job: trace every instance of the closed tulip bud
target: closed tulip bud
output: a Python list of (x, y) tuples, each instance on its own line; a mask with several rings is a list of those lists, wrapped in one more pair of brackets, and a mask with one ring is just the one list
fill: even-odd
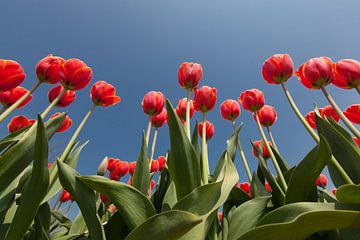
[[(270, 158), (270, 155), (266, 147), (266, 146), (262, 140), (258, 140), (253, 142), (256, 147), (260, 150), (261, 150), (262, 156), (265, 160), (266, 159)], [(258, 158), (258, 156), (257, 152), (253, 147), (252, 149), (254, 156)], [(268, 142), (270, 146), (271, 144), (272, 146), (271, 142)], [(261, 148), (262, 145), (262, 150)]]
[(90, 95), (92, 100), (95, 105), (107, 107), (105, 106), (111, 106), (116, 104), (120, 102), (121, 98), (120, 97), (115, 95), (116, 91), (115, 87), (108, 83), (104, 81), (99, 81), (95, 83), (94, 84), (91, 89), (91, 93)]
[(232, 99), (228, 99), (224, 101), (223, 101), (220, 106), (220, 113), (223, 119), (231, 121), (233, 121), (239, 116), (241, 112), (239, 103), (236, 101)]
[(351, 105), (343, 112), (346, 117), (347, 118), (352, 122), (355, 124), (360, 124), (360, 104), (354, 104), (352, 105)]
[[(57, 132), (63, 132), (67, 130), (71, 127), (72, 123), (72, 121), (68, 115), (66, 115), (61, 125), (58, 129)], [(54, 114), (49, 118), (54, 118), (58, 116), (61, 113), (57, 112)]]
[(203, 70), (201, 65), (197, 63), (187, 62), (185, 62), (180, 65), (180, 67), (178, 71), (178, 81), (181, 87), (185, 89), (195, 89), (198, 85), (203, 75)]
[(360, 62), (356, 60), (352, 59), (345, 59), (338, 61), (334, 66), (334, 78), (331, 83), (340, 88), (347, 89), (351, 89), (356, 87), (360, 85)]
[(15, 61), (11, 60), (0, 59), (0, 91), (8, 91), (20, 85), (24, 80), (26, 76), (20, 64)]
[(70, 90), (80, 90), (84, 88), (88, 85), (92, 78), (93, 74), (92, 69), (89, 67), (82, 61), (79, 59), (73, 58), (67, 60), (62, 64), (61, 79), (60, 81), (64, 87)]
[[(29, 92), (28, 90), (24, 88), (19, 86), (7, 91), (0, 92), (0, 102), (5, 108), (9, 107), (15, 103), (22, 97)], [(30, 95), (16, 108), (21, 108), (27, 104), (29, 103), (32, 98), (32, 95)]]
[(159, 162), (156, 160), (152, 160), (151, 165), (151, 167), (150, 172), (153, 173), (157, 172), (159, 169)]
[(325, 115), (328, 119), (331, 119), (337, 122), (341, 119), (340, 118), (336, 112), (331, 105), (326, 105), (328, 106), (323, 107), (325, 108), (319, 109), (319, 114), (320, 112), (321, 117), (325, 119)]
[(151, 117), (151, 123), (154, 128), (159, 128), (163, 126), (167, 121), (168, 117), (166, 109), (164, 108), (160, 114), (156, 115)]
[(270, 194), (272, 191), (272, 190), (269, 183), (267, 182), (265, 182), (265, 187)]
[(109, 160), (108, 157), (105, 157), (99, 165), (98, 167), (97, 174), (97, 175), (104, 176), (107, 169)]
[(320, 174), (320, 175), (316, 180), (316, 184), (317, 186), (325, 188), (327, 184), (327, 180), (328, 181), (325, 175), (324, 174)]
[(333, 187), (332, 192), (335, 196), (336, 194), (337, 189), (335, 188), (334, 189)]
[[(206, 140), (209, 140), (213, 137), (214, 133), (214, 126), (211, 122), (207, 121), (206, 122)], [(202, 138), (203, 124), (203, 122), (200, 122), (199, 125), (198, 131), (201, 138)]]
[(305, 116), (306, 117), (304, 117), (308, 124), (314, 129), (316, 129), (316, 123), (315, 116), (315, 112), (311, 111), (312, 112), (308, 112)]
[[(175, 109), (177, 114), (180, 119), (181, 120), (186, 121), (186, 112), (187, 98), (183, 98), (179, 100), (176, 109)], [(192, 118), (194, 114), (194, 105), (192, 100), (190, 100), (190, 118)]]
[(265, 81), (271, 84), (279, 84), (285, 82), (293, 75), (294, 69), (294, 65), (293, 61), (289, 55), (287, 54), (275, 54), (269, 58), (263, 63), (262, 70), (262, 75)]
[(360, 141), (357, 137), (353, 137), (354, 142), (358, 145), (356, 146), (359, 146), (360, 148)]
[[(269, 105), (264, 105), (258, 112), (259, 119), (262, 126), (268, 127), (273, 125), (277, 119), (277, 115), (276, 111), (274, 107)], [(255, 115), (254, 118), (255, 120)]]
[(218, 221), (221, 222), (222, 222), (223, 218), (223, 213), (222, 212), (218, 212)]
[(142, 106), (144, 113), (150, 116), (154, 116), (160, 114), (164, 107), (165, 102), (165, 98), (163, 94), (161, 92), (151, 91), (144, 96), (144, 97), (142, 101)]
[[(69, 106), (76, 98), (76, 92), (71, 90), (66, 90), (66, 91), (63, 95), (59, 100), (56, 105), (57, 107), (61, 107), (61, 108)], [(65, 88), (61, 85), (57, 85), (49, 90), (48, 95), (48, 99), (50, 103), (54, 101), (63, 90)]]
[(313, 58), (301, 65), (295, 74), (299, 79), (302, 84), (306, 87), (310, 89), (318, 89), (329, 84), (333, 78), (333, 63), (330, 58), (326, 57), (321, 57), (317, 58)]
[(44, 82), (52, 84), (58, 83), (61, 79), (63, 75), (62, 71), (62, 66), (65, 62), (65, 60), (64, 59), (60, 57), (54, 56), (51, 54), (46, 57), (42, 59), (37, 63), (36, 68), (36, 72), (37, 78), (40, 82)]
[(166, 164), (166, 157), (164, 156), (159, 156), (157, 160), (159, 164), (159, 171), (161, 171), (165, 168)]
[(62, 203), (66, 202), (71, 200), (72, 202), (72, 198), (70, 194), (70, 193), (65, 190), (63, 190), (59, 198), (59, 201)]
[(195, 89), (194, 103), (194, 107), (196, 111), (205, 113), (211, 111), (214, 107), (216, 103), (217, 95), (217, 90), (216, 88), (212, 88), (208, 86), (202, 86), (201, 88), (197, 89)]
[(131, 162), (129, 164), (129, 171), (130, 175), (133, 175), (136, 165), (137, 162), (135, 161)]
[(250, 191), (251, 187), (249, 182), (243, 182), (239, 184), (239, 188), (245, 192), (246, 193), (250, 193)]
[(29, 119), (25, 116), (16, 116), (12, 118), (8, 125), (8, 129), (9, 133), (13, 133), (14, 132), (22, 129), (32, 125), (36, 120), (32, 119)]
[(264, 97), (263, 92), (257, 89), (250, 89), (250, 90), (243, 91), (238, 99), (238, 100), (242, 105), (244, 109), (253, 112), (255, 112), (261, 109), (264, 105)]

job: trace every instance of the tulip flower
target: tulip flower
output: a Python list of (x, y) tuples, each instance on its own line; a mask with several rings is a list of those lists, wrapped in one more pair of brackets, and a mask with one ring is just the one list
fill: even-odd
[(112, 158), (108, 158), (107, 170), (110, 172), (111, 172), (116, 168), (117, 160), (118, 159)]
[(54, 56), (51, 54), (46, 57), (42, 59), (37, 63), (36, 67), (36, 71), (37, 79), (41, 82), (43, 82), (53, 84), (58, 83), (63, 75), (62, 69), (62, 65), (66, 62), (65, 61), (64, 59), (60, 57)]
[[(316, 129), (316, 128), (315, 112), (314, 111), (310, 111), (312, 112), (308, 112), (305, 116), (305, 119), (307, 122), (311, 127), (311, 128)], [(319, 110), (320, 112), (320, 109)]]
[(272, 126), (275, 122), (277, 119), (277, 115), (276, 111), (274, 107), (269, 105), (264, 105), (258, 112), (259, 119), (262, 126), (267, 127)]
[[(271, 158), (270, 157), (270, 156), (269, 152), (264, 143), (262, 140), (258, 140), (253, 142), (256, 147), (260, 150), (261, 150), (262, 157), (265, 159)], [(252, 151), (254, 155), (254, 156), (258, 158), (258, 156), (257, 151), (253, 148), (252, 147)], [(269, 144), (271, 145), (270, 141)]]
[[(68, 115), (66, 115), (60, 127), (58, 128), (57, 132), (63, 132), (67, 130), (71, 127), (72, 123), (72, 121)], [(57, 112), (50, 117), (50, 118), (54, 118), (60, 115), (60, 112)]]
[[(207, 141), (211, 139), (213, 137), (214, 133), (214, 126), (211, 122), (207, 121), (206, 122), (206, 131), (205, 129), (206, 133), (206, 139)], [(203, 126), (203, 122), (200, 122), (199, 125), (198, 131), (201, 138), (202, 138)]]
[[(55, 106), (62, 108), (69, 106), (76, 98), (76, 92), (71, 90), (65, 90), (65, 91), (59, 99), (56, 105)], [(48, 95), (48, 99), (51, 104), (64, 90), (64, 87), (61, 85), (57, 85), (49, 90)]]
[(23, 69), (20, 64), (15, 61), (11, 60), (0, 59), (0, 92), (7, 91), (8, 91), (20, 85), (24, 80), (26, 76)]
[(316, 180), (316, 184), (318, 187), (322, 187), (325, 188), (327, 184), (327, 180), (328, 181), (325, 175), (324, 174), (320, 174), (320, 175)]
[(156, 115), (151, 117), (151, 123), (154, 128), (159, 128), (163, 126), (167, 121), (168, 116), (167, 113), (166, 109), (164, 108), (161, 112), (160, 114)]
[(157, 160), (159, 164), (159, 171), (161, 172), (166, 166), (166, 157), (164, 156), (159, 156), (157, 159)]
[[(186, 114), (187, 98), (183, 98), (179, 100), (176, 109), (175, 109), (177, 114), (180, 119), (181, 120), (186, 121)], [(190, 118), (192, 118), (194, 114), (194, 105), (192, 100), (190, 100)]]
[(159, 162), (156, 160), (152, 160), (151, 162), (151, 166), (150, 171), (151, 173), (155, 173), (155, 172), (159, 171)]
[(65, 190), (63, 190), (59, 198), (59, 201), (62, 203), (69, 201), (72, 201), (72, 198), (69, 192)]
[(10, 107), (11, 106), (21, 99), (23, 96), (27, 95), (26, 99), (20, 104), (15, 108), (21, 108), (27, 104), (29, 103), (32, 98), (32, 96), (27, 89), (24, 88), (19, 86), (7, 91), (0, 92), (0, 103), (6, 108)]
[(99, 81), (95, 83), (94, 83), (91, 89), (91, 93), (90, 95), (93, 102), (96, 105), (105, 107), (114, 105), (120, 102), (121, 98), (120, 97), (115, 95), (116, 91), (115, 87), (108, 83), (104, 81)]
[(223, 218), (223, 213), (222, 212), (218, 212), (218, 221), (221, 222), (222, 222)]
[(360, 148), (360, 139), (359, 139), (355, 137), (353, 137), (354, 142), (358, 145), (356, 146), (359, 146)]
[(344, 114), (352, 123), (356, 124), (360, 124), (360, 104), (352, 104), (354, 105), (350, 105), (344, 112)]
[(11, 120), (8, 124), (8, 129), (9, 133), (13, 133), (14, 132), (22, 129), (32, 125), (36, 120), (34, 119), (29, 119), (25, 116), (16, 116), (11, 119)]
[(264, 105), (264, 97), (263, 92), (257, 89), (250, 89), (250, 90), (243, 91), (238, 99), (238, 100), (242, 105), (244, 109), (250, 111), (250, 112), (254, 112), (260, 110)]
[(334, 109), (331, 105), (326, 105), (328, 106), (323, 107), (325, 108), (319, 109), (319, 112), (322, 118), (325, 118), (325, 116), (329, 119), (331, 119), (337, 122), (341, 119), (340, 118)]
[(102, 194), (100, 194), (100, 198), (103, 203), (107, 204), (111, 203), (110, 199), (104, 195)]
[(49, 162), (47, 165), (48, 169), (50, 169), (52, 165), (53, 164)]
[(232, 122), (239, 116), (241, 112), (239, 103), (236, 101), (232, 99), (228, 99), (224, 101), (223, 101), (220, 106), (220, 113), (223, 119), (228, 120)]
[(110, 172), (109, 177), (112, 180), (118, 180), (122, 177), (126, 175), (129, 171), (129, 163), (124, 161), (122, 161), (118, 159), (112, 159), (113, 161), (114, 166), (112, 171)]
[(359, 91), (360, 81), (360, 62), (356, 60), (352, 59), (343, 59), (334, 64), (334, 77), (331, 83), (340, 88), (346, 89), (350, 89), (355, 88)]
[(265, 182), (265, 187), (270, 194), (272, 191), (272, 190), (269, 183), (267, 182)]
[(331, 191), (335, 196), (336, 194), (337, 189), (335, 188), (334, 187)]
[(131, 162), (129, 164), (129, 174), (132, 175), (133, 175), (137, 162), (135, 161)]
[(250, 191), (251, 187), (249, 182), (243, 182), (239, 184), (239, 188), (245, 192), (246, 193), (250, 193)]
[(88, 85), (92, 78), (93, 74), (92, 69), (89, 67), (82, 61), (79, 59), (74, 58), (66, 60), (62, 65), (62, 68), (60, 81), (61, 83), (66, 89), (71, 90), (80, 90), (84, 88)]
[(181, 87), (185, 89), (196, 89), (203, 75), (203, 70), (201, 65), (197, 63), (187, 62), (185, 62), (180, 65), (178, 72), (178, 81)]
[(217, 92), (216, 88), (212, 88), (208, 86), (202, 86), (201, 88), (197, 89), (195, 89), (194, 106), (195, 110), (199, 112), (205, 113), (211, 111), (214, 107), (216, 102), (217, 96)]
[(262, 70), (262, 75), (265, 81), (271, 84), (278, 84), (284, 82), (285, 82), (293, 75), (294, 69), (294, 64), (291, 58), (288, 54), (275, 54), (269, 58), (263, 63)]
[(155, 180), (152, 179), (150, 182), (150, 190), (149, 188), (150, 192), (154, 189), (156, 182), (155, 184)]

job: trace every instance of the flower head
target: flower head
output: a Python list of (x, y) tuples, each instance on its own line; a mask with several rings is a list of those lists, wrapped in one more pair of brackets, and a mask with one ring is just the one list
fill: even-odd
[(8, 91), (20, 85), (24, 80), (26, 76), (20, 64), (15, 61), (11, 60), (0, 59), (0, 91)]
[(223, 101), (220, 106), (220, 113), (223, 119), (231, 121), (233, 121), (239, 116), (241, 112), (239, 103), (236, 101), (232, 99), (228, 99), (224, 101)]
[(120, 102), (121, 98), (120, 97), (115, 95), (116, 91), (115, 87), (108, 83), (104, 81), (98, 81), (92, 86), (90, 96), (94, 104), (96, 105), (105, 107), (114, 105)]
[(165, 168), (166, 164), (166, 157), (164, 156), (159, 156), (157, 160), (159, 164), (159, 171), (161, 171)]
[[(268, 149), (267, 149), (265, 144), (262, 140), (258, 140), (253, 142), (256, 147), (260, 150), (263, 158), (266, 159), (270, 158), (270, 155)], [(258, 157), (257, 151), (253, 148), (252, 149), (253, 153), (255, 157)], [(269, 143), (270, 146), (271, 144), (271, 142), (267, 142)], [(262, 145), (262, 149), (261, 147)]]
[[(58, 129), (57, 132), (63, 132), (67, 130), (71, 127), (72, 123), (72, 121), (68, 115), (66, 115), (61, 125)], [(61, 113), (57, 112), (50, 117), (50, 118), (54, 118), (60, 115), (60, 114)]]
[(178, 72), (178, 81), (181, 87), (187, 89), (192, 89), (197, 88), (198, 85), (203, 75), (203, 70), (201, 65), (197, 63), (187, 62), (185, 62), (180, 65)]
[[(269, 105), (265, 105), (258, 111), (258, 115), (261, 125), (267, 127), (268, 127), (273, 125), (277, 119), (277, 115), (276, 111), (274, 107)], [(255, 119), (255, 116), (254, 117)]]
[(328, 106), (323, 107), (325, 108), (319, 109), (319, 112), (322, 118), (325, 118), (325, 116), (330, 119), (332, 119), (337, 122), (341, 119), (340, 118), (336, 112), (331, 105), (326, 105)]
[(59, 201), (63, 203), (63, 202), (72, 201), (72, 197), (71, 197), (70, 193), (65, 190), (63, 190), (59, 198)]
[(165, 108), (164, 107), (160, 114), (156, 115), (151, 117), (151, 123), (153, 127), (158, 128), (162, 127), (167, 121), (168, 117), (167, 112)]
[(142, 101), (142, 106), (144, 113), (150, 116), (154, 116), (161, 113), (163, 110), (165, 102), (165, 98), (163, 94), (162, 93), (158, 91), (159, 92), (153, 91), (151, 91), (146, 94), (145, 95)]
[(84, 88), (88, 85), (92, 78), (93, 74), (92, 69), (85, 64), (84, 62), (79, 59), (73, 58), (66, 60), (62, 65), (62, 71), (60, 71), (61, 76), (60, 79), (61, 84), (67, 89), (72, 90), (80, 90)]
[(217, 92), (216, 88), (212, 88), (208, 86), (202, 86), (201, 88), (197, 89), (195, 89), (194, 106), (194, 107), (196, 111), (205, 113), (211, 111), (214, 107), (216, 103), (217, 96)]
[(353, 123), (356, 124), (360, 124), (360, 104), (352, 104), (343, 112), (346, 117)]
[[(181, 120), (185, 121), (186, 119), (186, 112), (187, 98), (183, 98), (179, 100), (178, 99), (178, 103), (176, 109), (175, 109), (177, 114), (180, 119)], [(190, 100), (190, 118), (192, 118), (194, 114), (194, 105), (192, 100)]]
[(324, 174), (320, 174), (320, 175), (316, 180), (316, 184), (317, 186), (325, 188), (327, 184), (327, 180), (328, 181), (325, 175)]
[[(63, 108), (69, 106), (76, 98), (76, 92), (71, 90), (66, 90), (62, 97), (59, 100), (55, 106)], [(62, 85), (57, 85), (49, 90), (48, 95), (48, 99), (50, 103), (54, 101), (59, 95), (62, 92), (64, 88)]]
[(286, 82), (292, 75), (294, 71), (294, 64), (291, 58), (288, 54), (275, 54), (269, 58), (263, 63), (262, 70), (262, 75), (265, 81), (271, 84), (279, 84), (283, 82)]
[(261, 109), (264, 105), (264, 96), (263, 92), (257, 89), (249, 89), (251, 90), (247, 90), (241, 93), (239, 98), (238, 99), (238, 100), (242, 105), (244, 109), (253, 112), (255, 112)]
[(37, 78), (40, 82), (44, 82), (52, 84), (58, 83), (61, 79), (63, 75), (62, 70), (62, 66), (65, 62), (65, 60), (64, 59), (60, 57), (54, 56), (51, 54), (46, 57), (42, 59), (37, 63), (36, 68), (36, 72)]
[[(311, 128), (316, 129), (316, 128), (315, 112), (314, 111), (310, 111), (312, 112), (308, 112), (305, 116), (306, 117), (304, 117), (307, 122), (311, 127)], [(319, 110), (320, 112), (320, 109)]]
[[(19, 86), (7, 91), (0, 92), (0, 102), (3, 106), (8, 107), (9, 107), (15, 103), (26, 94), (28, 94), (29, 91), (26, 89), (20, 86)], [(17, 108), (21, 108), (27, 104), (29, 103), (32, 98), (32, 97), (31, 93)]]
[(356, 60), (352, 59), (345, 59), (338, 61), (334, 66), (334, 78), (331, 83), (340, 88), (346, 89), (350, 89), (356, 87), (360, 85), (360, 62)]
[(12, 133), (16, 131), (20, 130), (24, 128), (32, 125), (36, 120), (34, 119), (29, 119), (25, 116), (16, 116), (11, 119), (11, 120), (8, 124), (8, 129), (9, 133)]
[[(214, 133), (214, 126), (211, 122), (207, 121), (206, 122), (206, 140), (210, 140), (213, 137)], [(202, 138), (203, 124), (203, 122), (200, 122), (199, 125), (198, 131), (201, 138)]]
[(246, 193), (250, 193), (250, 191), (251, 187), (249, 182), (243, 182), (239, 184), (239, 188), (245, 192)]

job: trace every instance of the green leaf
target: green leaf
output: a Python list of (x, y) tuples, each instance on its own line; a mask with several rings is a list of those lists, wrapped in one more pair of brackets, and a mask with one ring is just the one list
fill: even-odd
[(47, 191), (49, 182), (49, 174), (47, 166), (48, 150), (48, 142), (45, 130), (45, 126), (39, 114), (38, 117), (38, 121), (36, 134), (35, 151), (34, 161), (33, 168), (31, 176), (24, 187), (22, 192), (21, 201), (18, 207), (5, 239), (8, 240), (17, 239), (21, 239), (25, 234), (28, 228), (32, 222), (35, 217), (39, 207), (42, 199), (45, 195)]
[(122, 240), (126, 238), (126, 237), (130, 232), (131, 231), (127, 228), (126, 224), (121, 216), (122, 215), (118, 212), (115, 212), (113, 216), (112, 216), (104, 227), (106, 235), (106, 239), (109, 240)]
[(163, 201), (162, 208), (162, 212), (171, 210), (173, 207), (177, 202), (176, 190), (174, 182), (171, 182), (165, 194)]
[(71, 226), (69, 230), (68, 235), (80, 235), (84, 233), (87, 229), (85, 221), (83, 216), (80, 211), (74, 220), (72, 225)]
[(271, 195), (267, 190), (258, 177), (256, 173), (254, 171), (251, 183), (251, 194), (252, 198), (263, 197), (263, 196), (267, 196)]
[(14, 143), (15, 143), (21, 139), (24, 134), (30, 127), (31, 126), (27, 127), (26, 127), (12, 133), (11, 133), (2, 139), (0, 141), (0, 151), (2, 151), (7, 147)]
[(192, 140), (191, 142), (197, 155), (198, 159), (200, 159), (200, 146), (198, 138), (199, 138), (198, 131), (198, 122), (196, 119), (196, 125), (195, 123), (194, 129), (192, 135)]
[(83, 216), (89, 231), (90, 235), (93, 239), (105, 239), (104, 231), (99, 218), (97, 214), (96, 199), (95, 193), (82, 182), (77, 179), (78, 173), (71, 167), (66, 164), (61, 162), (58, 160), (57, 162), (59, 177), (62, 186), (68, 191), (79, 207)]
[(279, 152), (272, 146), (270, 146), (274, 154), (277, 161), (277, 163), (278, 163), (282, 173), (284, 173), (288, 171), (289, 170), (289, 166), (285, 159), (281, 156)]
[(39, 207), (38, 212), (34, 220), (34, 222), (35, 222), (33, 226), (35, 231), (33, 232), (32, 233), (30, 239), (39, 240), (46, 240), (50, 239), (49, 233), (50, 227), (51, 213), (50, 208), (48, 203), (44, 203)]
[(241, 122), (240, 124), (234, 131), (231, 135), (229, 139), (227, 141), (227, 152), (230, 159), (234, 162), (236, 154), (237, 144), (238, 140), (239, 141), (239, 145), (240, 147), (239, 133), (242, 127), (243, 123)]
[(337, 189), (336, 193), (336, 197), (340, 202), (349, 203), (353, 203), (360, 204), (360, 184), (356, 185), (350, 184), (346, 184), (348, 185), (344, 185)]
[(169, 157), (167, 163), (170, 174), (173, 181), (176, 187), (177, 195), (179, 199), (185, 196), (190, 193), (193, 189), (201, 185), (201, 179), (200, 162), (197, 154), (193, 146), (189, 140), (186, 135), (183, 127), (175, 112), (175, 111), (168, 99), (166, 102), (166, 106), (168, 114), (168, 124), (170, 136), (170, 148)]
[(64, 228), (70, 229), (73, 223), (72, 223), (71, 219), (70, 219), (62, 214), (63, 213), (54, 210), (54, 211), (51, 212), (51, 213), (55, 219), (59, 222), (60, 222), (61, 226), (66, 227)]
[(176, 240), (183, 236), (201, 222), (201, 218), (200, 218), (193, 214), (185, 211), (172, 210), (164, 213), (158, 214), (152, 217), (135, 229), (127, 236), (125, 240), (134, 240), (143, 239), (146, 235), (146, 239), (169, 240)]
[(166, 168), (162, 170), (162, 171), (159, 178), (159, 183), (158, 188), (153, 195), (153, 203), (155, 208), (157, 212), (161, 212), (161, 210), (164, 198), (168, 188), (170, 184), (170, 176), (168, 171)]
[(148, 198), (135, 188), (124, 183), (116, 181), (113, 181), (101, 176), (85, 176), (83, 177), (79, 177), (78, 179), (89, 187), (101, 193), (108, 197), (117, 208), (127, 225), (130, 230), (131, 230), (142, 224), (144, 222), (150, 217), (156, 214), (156, 210)]
[(139, 190), (141, 192), (145, 195), (148, 195), (150, 180), (150, 170), (148, 158), (147, 153), (148, 151), (144, 131), (142, 134), (142, 143), (140, 152), (138, 158), (137, 162), (132, 179), (132, 186)]
[(286, 204), (297, 202), (306, 201), (317, 201), (317, 189), (315, 183), (316, 180), (328, 162), (330, 162), (332, 156), (330, 147), (325, 139), (320, 134), (320, 143), (306, 155), (306, 157), (298, 164), (293, 173), (289, 183), (288, 188), (285, 199)]

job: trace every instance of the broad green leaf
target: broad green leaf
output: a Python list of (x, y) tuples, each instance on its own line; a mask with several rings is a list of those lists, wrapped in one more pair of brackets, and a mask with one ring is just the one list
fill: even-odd
[(170, 146), (169, 157), (167, 163), (170, 174), (173, 181), (176, 187), (177, 195), (179, 199), (185, 196), (190, 193), (193, 189), (201, 185), (201, 179), (200, 162), (193, 146), (187, 137), (183, 127), (169, 100), (166, 101), (166, 106), (168, 114), (168, 123), (170, 138)]
[(252, 177), (251, 188), (251, 194), (252, 198), (262, 197), (271, 195), (267, 190), (258, 177), (256, 173), (257, 172), (254, 172)]
[(30, 127), (31, 126), (27, 127), (26, 127), (12, 133), (11, 133), (2, 139), (0, 141), (0, 152), (4, 150), (7, 147), (14, 143), (15, 143), (21, 139), (24, 134)]
[(156, 214), (156, 210), (148, 198), (135, 188), (124, 183), (116, 181), (113, 181), (101, 176), (85, 176), (77, 178), (85, 184), (90, 188), (95, 190), (108, 197), (117, 208), (127, 225), (130, 230), (131, 230), (142, 224), (144, 222), (150, 217)]
[(174, 182), (171, 182), (165, 194), (162, 205), (162, 212), (171, 210), (176, 203), (177, 203), (177, 199), (175, 186)]
[(202, 221), (200, 218), (193, 214), (185, 211), (172, 210), (164, 213), (158, 214), (150, 218), (145, 222), (141, 225), (132, 231), (124, 240), (136, 240), (143, 239), (146, 235), (146, 239), (169, 240), (176, 240), (183, 236), (187, 233)]
[(161, 212), (161, 210), (163, 203), (164, 198), (168, 188), (170, 184), (170, 176), (168, 171), (165, 167), (160, 174), (158, 187), (154, 194), (153, 195), (153, 204), (157, 212)]
[(315, 182), (318, 177), (323, 170), (323, 169), (331, 159), (331, 151), (330, 147), (325, 139), (321, 134), (320, 136), (320, 143), (306, 155), (306, 157), (298, 164), (293, 173), (289, 183), (287, 192), (285, 198), (285, 203), (287, 204), (296, 202), (307, 201), (317, 201), (317, 190)]
[(90, 235), (93, 239), (105, 239), (104, 231), (99, 218), (97, 214), (96, 199), (95, 193), (82, 182), (77, 179), (78, 173), (71, 167), (66, 164), (61, 162), (58, 159), (57, 163), (60, 183), (71, 195), (73, 200), (75, 200), (80, 209), (85, 221), (89, 231)]
[(285, 159), (281, 156), (279, 152), (272, 146), (270, 146), (274, 154), (277, 161), (277, 163), (278, 163), (282, 173), (284, 173), (289, 170), (290, 167), (289, 166)]
[(236, 154), (237, 147), (237, 143), (239, 140), (239, 147), (240, 145), (239, 133), (242, 127), (243, 123), (241, 123), (234, 131), (231, 135), (229, 139), (227, 141), (227, 152), (230, 159), (234, 162)]
[(73, 223), (70, 228), (68, 234), (69, 235), (80, 235), (84, 233), (87, 230), (85, 221), (83, 216), (80, 211), (74, 220)]
[(65, 216), (60, 212), (54, 210), (54, 211), (51, 212), (52, 215), (61, 225), (62, 226), (68, 229), (70, 229), (73, 223), (69, 218)]
[(50, 208), (48, 204), (49, 203), (44, 203), (39, 207), (37, 215), (35, 216), (33, 228), (34, 228), (34, 232), (31, 233), (30, 239), (39, 240), (48, 240), (50, 239), (49, 232), (50, 228), (51, 212)]
[(130, 232), (131, 231), (127, 228), (126, 224), (121, 216), (122, 215), (118, 212), (115, 212), (113, 216), (112, 216), (104, 227), (107, 240), (122, 240), (126, 238), (126, 237)]
[(148, 152), (144, 131), (142, 134), (142, 143), (140, 152), (138, 158), (137, 162), (132, 179), (132, 186), (139, 190), (141, 192), (145, 195), (148, 195), (150, 183), (150, 170), (148, 158), (147, 153)]
[(198, 138), (199, 138), (198, 129), (198, 122), (196, 119), (196, 121), (192, 135), (192, 139), (191, 142), (197, 155), (198, 159), (200, 159), (200, 146)]
[(349, 203), (353, 203), (360, 204), (360, 184), (356, 185), (350, 184), (346, 184), (348, 185), (344, 185), (337, 189), (336, 193), (336, 197), (340, 202)]

